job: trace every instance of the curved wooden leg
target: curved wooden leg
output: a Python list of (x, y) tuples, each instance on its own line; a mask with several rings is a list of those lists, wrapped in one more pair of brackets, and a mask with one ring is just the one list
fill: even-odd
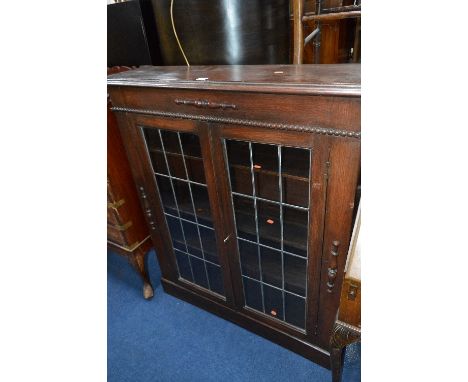
[(334, 325), (330, 342), (331, 361), (332, 379), (333, 382), (340, 382), (341, 380), (344, 358), (345, 346), (360, 340), (360, 328), (348, 324), (337, 320)]
[(145, 299), (150, 299), (154, 296), (154, 292), (149, 277), (145, 263), (145, 259), (146, 253), (138, 249), (134, 253), (129, 256), (129, 261), (139, 273), (144, 283), (143, 288), (143, 295)]

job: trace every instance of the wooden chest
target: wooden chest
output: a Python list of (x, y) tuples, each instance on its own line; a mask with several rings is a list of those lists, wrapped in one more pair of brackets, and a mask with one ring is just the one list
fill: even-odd
[[(108, 247), (119, 254), (126, 256), (140, 276), (143, 282), (143, 294), (146, 299), (153, 297), (153, 290), (145, 264), (146, 255), (152, 247), (149, 233), (139, 201), (137, 190), (134, 183), (130, 167), (114, 113), (110, 109), (112, 105), (108, 98), (107, 113), (107, 239)], [(129, 67), (114, 67), (108, 69), (108, 74), (129, 70)]]

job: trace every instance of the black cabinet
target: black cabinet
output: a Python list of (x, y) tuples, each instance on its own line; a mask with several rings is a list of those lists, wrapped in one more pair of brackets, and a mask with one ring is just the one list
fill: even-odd
[(146, 0), (136, 0), (119, 3), (107, 4), (107, 67), (118, 66), (160, 65), (161, 62), (158, 38), (151, 2)]

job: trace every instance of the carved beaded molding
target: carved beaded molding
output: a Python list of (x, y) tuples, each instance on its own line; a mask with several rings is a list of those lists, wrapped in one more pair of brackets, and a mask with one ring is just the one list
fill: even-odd
[(251, 120), (230, 118), (188, 114), (144, 109), (138, 109), (119, 107), (112, 107), (112, 110), (116, 112), (125, 112), (141, 114), (146, 114), (166, 117), (186, 119), (233, 124), (244, 125), (258, 127), (263, 127), (281, 130), (289, 130), (300, 131), (333, 136), (353, 138), (360, 138), (361, 134), (360, 132), (355, 132), (337, 129), (325, 128), (310, 126), (275, 123), (271, 123)]
[(331, 337), (330, 342), (331, 347), (337, 348), (341, 348), (352, 343), (360, 340), (361, 333), (361, 329), (357, 327), (338, 320), (334, 324)]

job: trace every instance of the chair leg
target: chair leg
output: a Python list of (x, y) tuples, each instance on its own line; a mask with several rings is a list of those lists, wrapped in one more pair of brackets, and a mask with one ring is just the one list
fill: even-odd
[(343, 368), (344, 354), (344, 349), (342, 348), (336, 347), (338, 348), (332, 348), (331, 351), (331, 364), (332, 378), (332, 382), (341, 382), (342, 372)]
[(361, 332), (359, 328), (337, 320), (334, 324), (330, 341), (331, 368), (332, 374), (332, 382), (341, 382), (345, 351), (345, 346), (355, 342), (359, 341)]

